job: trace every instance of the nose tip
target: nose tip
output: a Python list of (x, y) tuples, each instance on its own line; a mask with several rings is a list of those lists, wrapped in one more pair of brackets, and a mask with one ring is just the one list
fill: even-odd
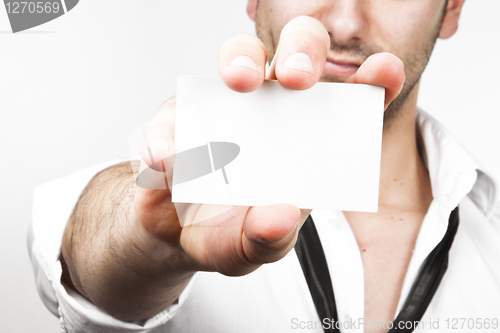
[(336, 5), (331, 6), (329, 11), (323, 17), (322, 22), (328, 30), (330, 37), (331, 45), (342, 45), (349, 46), (360, 42), (365, 34), (367, 29), (367, 23), (363, 8), (359, 1), (353, 0), (346, 1), (340, 1), (336, 3)]
[(343, 46), (351, 46), (355, 44), (358, 44), (361, 40), (361, 38), (356, 36), (350, 36), (344, 33), (340, 32), (338, 32), (334, 34), (330, 32), (329, 31), (330, 41), (331, 41), (330, 45), (330, 49), (340, 48)]
[(363, 23), (359, 20), (349, 19), (345, 17), (334, 19), (331, 25), (332, 27), (330, 31), (331, 45), (352, 45), (357, 43), (361, 40), (363, 33)]

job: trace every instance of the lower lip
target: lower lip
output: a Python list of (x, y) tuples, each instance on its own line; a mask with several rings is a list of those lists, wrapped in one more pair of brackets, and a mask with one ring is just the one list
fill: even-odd
[(359, 67), (358, 65), (343, 64), (327, 61), (325, 65), (323, 73), (330, 76), (333, 76), (341, 78), (347, 78), (355, 74)]

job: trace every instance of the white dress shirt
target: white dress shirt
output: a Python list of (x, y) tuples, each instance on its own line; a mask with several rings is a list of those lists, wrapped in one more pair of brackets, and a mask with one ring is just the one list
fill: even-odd
[[(154, 317), (140, 322), (123, 322), (108, 315), (60, 283), (62, 268), (58, 259), (63, 231), (78, 197), (91, 178), (98, 172), (121, 161), (112, 161), (108, 163), (90, 167), (35, 188), (32, 225), (28, 237), (28, 245), (39, 294), (50, 311), (59, 317), (63, 332), (266, 332), (323, 332), (323, 323), (318, 316), (294, 249), (277, 263), (264, 265), (254, 272), (242, 277), (227, 277), (217, 273), (198, 272), (178, 299), (179, 303)], [(495, 183), (480, 164), (433, 118), (419, 109), (417, 121), (425, 147), (425, 160), (431, 180), (433, 200), (422, 224), (404, 282), (396, 316), (402, 306), (423, 261), (445, 235), (451, 211), (459, 204), (459, 227), (449, 254), (448, 268), (416, 332), (500, 332), (500, 208), (497, 202)], [(341, 211), (314, 210), (311, 214), (319, 234), (329, 268), (342, 332), (363, 333), (364, 299), (364, 277), (361, 254), (350, 226)], [(390, 323), (365, 322), (365, 326), (390, 325)]]

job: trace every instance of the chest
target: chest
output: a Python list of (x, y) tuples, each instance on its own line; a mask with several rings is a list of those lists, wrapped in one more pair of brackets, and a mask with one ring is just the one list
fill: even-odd
[[(176, 315), (163, 326), (153, 332), (290, 332), (306, 332), (323, 333), (322, 322), (318, 320), (317, 313), (296, 254), (292, 250), (285, 258), (273, 264), (264, 265), (253, 273), (237, 278), (206, 272), (197, 273), (189, 295)], [(497, 332), (499, 328), (500, 290), (500, 223), (488, 223), (475, 216), (460, 216), (460, 226), (450, 251), (448, 269), (433, 299), (421, 320), (424, 326), (416, 332), (428, 333), (445, 332)], [(334, 289), (339, 320), (344, 324), (352, 322), (354, 326), (342, 325), (341, 333), (364, 333), (359, 319), (369, 314), (373, 321), (383, 318), (371, 315), (378, 306), (383, 306), (385, 301), (392, 297), (370, 291), (370, 282), (365, 286), (365, 281), (376, 281), (367, 270), (370, 261), (367, 257), (369, 248), (383, 248), (386, 243), (396, 244), (405, 232), (399, 231), (400, 237), (380, 243), (375, 241), (380, 236), (377, 232), (371, 238), (356, 229), (355, 236), (342, 213), (314, 210), (313, 216), (328, 264)], [(414, 259), (425, 258), (443, 236), (449, 212), (442, 214), (444, 221), (439, 221), (438, 206), (431, 206), (425, 222), (420, 227), (418, 244), (407, 274), (411, 278), (404, 283), (411, 283), (421, 261)], [(472, 324), (481, 326), (469, 327), (457, 318), (480, 318)], [(388, 247), (386, 261), (377, 256), (372, 262), (392, 264), (389, 260), (391, 254)], [(471, 212), (467, 205), (461, 205), (461, 214)], [(365, 254), (361, 255), (359, 243), (368, 247)], [(373, 284), (382, 288), (385, 282), (381, 278)], [(436, 239), (426, 246), (423, 241), (429, 241), (435, 235)], [(383, 276), (385, 270), (381, 269), (377, 273)], [(400, 295), (400, 285), (394, 294)], [(398, 255), (394, 255), (392, 260), (397, 260)], [(402, 243), (411, 241), (410, 237)], [(395, 283), (387, 281), (389, 286)], [(366, 328), (365, 332), (374, 332)]]
[(364, 319), (368, 323), (365, 327), (365, 332), (388, 332), (382, 323), (394, 320), (407, 270), (412, 256), (416, 241), (424, 215), (399, 212), (392, 211), (381, 214), (345, 214), (353, 231), (362, 259), (364, 275), (364, 286), (365, 304)]

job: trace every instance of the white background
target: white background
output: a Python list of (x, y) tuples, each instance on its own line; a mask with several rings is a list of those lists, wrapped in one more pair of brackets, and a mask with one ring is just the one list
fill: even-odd
[[(45, 308), (37, 295), (26, 247), (26, 231), (30, 220), (33, 187), (83, 167), (117, 158), (127, 158), (127, 137), (131, 130), (152, 117), (160, 104), (174, 94), (176, 74), (216, 76), (217, 70), (218, 48), (225, 39), (237, 33), (254, 33), (253, 23), (246, 15), (244, 0), (203, 0), (163, 1), (115, 0), (97, 1), (83, 0), (71, 12), (56, 20), (23, 33), (11, 34), (6, 12), (0, 6), (0, 147), (1, 151), (0, 222), (0, 332), (59, 332), (59, 322)], [(420, 106), (442, 121), (461, 142), (480, 159), (496, 178), (500, 179), (499, 143), (500, 107), (498, 103), (500, 68), (499, 62), (500, 0), (467, 0), (458, 34), (450, 40), (438, 42), (432, 59), (424, 76), (421, 88)]]

